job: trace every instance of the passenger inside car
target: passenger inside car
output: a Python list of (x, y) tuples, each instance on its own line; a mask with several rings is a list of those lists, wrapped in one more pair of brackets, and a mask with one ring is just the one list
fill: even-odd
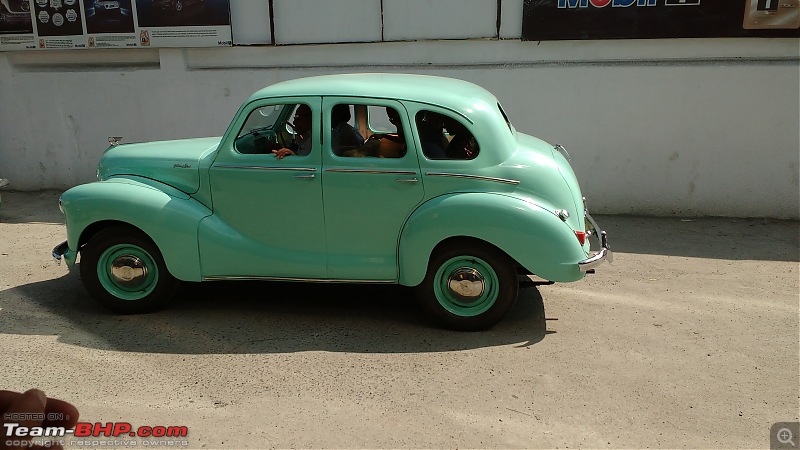
[(416, 122), (423, 153), (428, 159), (447, 159), (446, 150), (449, 142), (443, 131), (443, 126), (444, 116), (435, 112), (425, 111), (420, 111), (416, 116)]
[[(406, 154), (406, 144), (405, 135), (401, 119), (399, 113), (392, 107), (379, 108), (371, 105), (368, 110), (375, 111), (385, 111), (385, 117), (383, 118), (389, 122), (388, 127), (385, 123), (380, 126), (378, 132), (373, 132), (364, 144), (357, 148), (345, 151), (341, 156), (353, 157), (401, 158)], [(369, 131), (373, 131), (374, 124), (370, 123), (370, 126)], [(371, 123), (374, 119), (370, 113), (370, 121)]]
[(364, 144), (364, 139), (357, 129), (348, 123), (352, 117), (350, 110), (350, 105), (344, 104), (336, 104), (331, 111), (331, 146), (335, 154), (340, 156), (345, 152), (359, 147)]
[(416, 116), (416, 121), (423, 153), (427, 158), (435, 160), (452, 159), (472, 159), (477, 156), (479, 149), (477, 142), (471, 132), (459, 121), (449, 116), (431, 111), (420, 111)]
[(446, 149), (445, 153), (448, 159), (472, 159), (477, 156), (478, 148), (477, 142), (471, 132), (460, 122), (448, 116), (444, 116), (445, 118), (443, 122), (444, 128), (451, 137)]

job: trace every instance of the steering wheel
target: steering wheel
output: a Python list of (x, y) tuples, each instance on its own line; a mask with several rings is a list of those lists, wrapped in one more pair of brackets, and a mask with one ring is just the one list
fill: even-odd
[(287, 140), (287, 135), (291, 134), (291, 141), (294, 142), (297, 131), (293, 124), (287, 120), (281, 122), (279, 126), (276, 130), (276, 141), (281, 147), (285, 148), (289, 146)]

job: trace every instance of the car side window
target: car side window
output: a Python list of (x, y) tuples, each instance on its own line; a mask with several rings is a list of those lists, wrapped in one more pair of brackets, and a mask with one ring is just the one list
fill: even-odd
[(289, 149), (293, 155), (303, 156), (309, 154), (311, 150), (311, 109), (309, 105), (303, 104), (279, 104), (258, 107), (251, 111), (240, 130), (234, 143), (234, 147), (237, 152), (244, 154), (270, 154), (282, 149)]
[[(362, 125), (363, 134), (357, 130), (354, 130), (360, 140), (358, 145), (340, 149), (339, 156), (352, 157), (402, 158), (407, 152), (406, 134), (398, 111), (392, 107), (373, 105), (356, 105), (354, 111), (357, 118), (356, 122)], [(337, 153), (336, 138), (332, 137), (334, 152)], [(367, 139), (363, 139), (362, 135), (366, 135)], [(356, 141), (351, 138), (352, 143)]]
[(366, 107), (367, 113), (367, 124), (371, 133), (397, 133), (398, 128), (403, 125), (398, 121), (399, 117), (397, 112), (394, 108), (370, 105)]
[(470, 160), (476, 158), (479, 152), (479, 146), (473, 135), (461, 121), (449, 115), (437, 113), (432, 111), (422, 110), (417, 113), (415, 118), (423, 153), (428, 159), (439, 160)]

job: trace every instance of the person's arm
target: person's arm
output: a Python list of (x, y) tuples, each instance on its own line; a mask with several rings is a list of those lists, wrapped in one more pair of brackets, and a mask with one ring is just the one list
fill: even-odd
[(296, 153), (292, 150), (288, 148), (280, 148), (282, 149), (272, 150), (272, 152), (276, 158), (281, 159), (282, 159), (287, 156), (292, 155), (296, 155)]
[[(297, 144), (294, 140), (290, 146), (272, 150), (272, 152), (277, 159), (282, 159), (286, 156), (293, 155), (297, 155), (299, 150), (301, 146)], [(305, 142), (304, 138), (301, 142)], [(300, 136), (302, 139), (302, 135), (297, 135)]]

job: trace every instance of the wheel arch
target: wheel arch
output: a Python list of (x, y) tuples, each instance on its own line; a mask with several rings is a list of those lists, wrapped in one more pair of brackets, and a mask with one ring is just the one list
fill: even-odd
[(140, 231), (151, 240), (161, 254), (170, 273), (176, 278), (183, 281), (200, 281), (201, 275), (197, 233), (198, 225), (201, 219), (211, 214), (210, 210), (199, 202), (174, 188), (149, 180), (144, 182), (132, 177), (114, 179), (77, 186), (62, 194), (62, 205), (66, 219), (69, 248), (77, 252), (94, 235), (110, 226), (119, 225), (129, 226)]
[(576, 263), (587, 256), (570, 227), (552, 213), (533, 203), (514, 196), (494, 193), (457, 193), (433, 198), (416, 209), (406, 223), (400, 237), (398, 254), (399, 270), (398, 284), (415, 287), (423, 280), (429, 263), (436, 250), (446, 243), (457, 241), (485, 243), (498, 249), (526, 271), (552, 281), (575, 281), (583, 277)]
[(466, 246), (475, 245), (491, 247), (501, 252), (513, 262), (517, 265), (520, 263), (517, 261), (501, 248), (498, 247), (491, 242), (477, 237), (462, 235), (456, 235), (447, 237), (440, 241), (432, 248), (428, 257), (428, 264), (435, 254), (445, 248), (452, 245), (461, 245)]
[(133, 224), (118, 220), (109, 219), (105, 220), (101, 220), (90, 224), (84, 228), (79, 237), (78, 242), (78, 247), (81, 248), (95, 235), (104, 229), (117, 226), (130, 227), (142, 233), (149, 238), (151, 242), (155, 245), (155, 242), (145, 231)]

